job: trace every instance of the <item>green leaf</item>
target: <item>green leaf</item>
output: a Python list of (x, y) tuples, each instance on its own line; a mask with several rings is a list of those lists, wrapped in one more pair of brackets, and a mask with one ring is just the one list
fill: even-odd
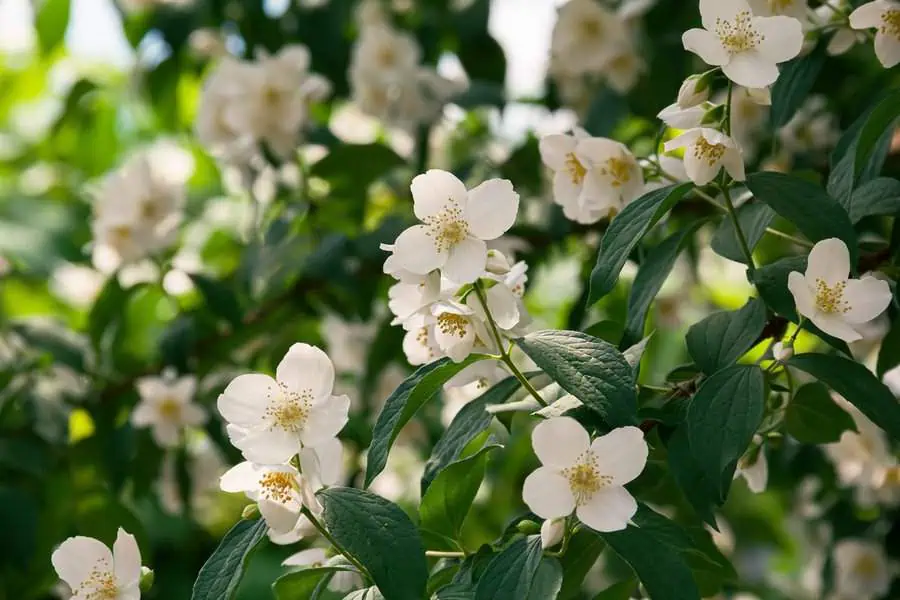
[(599, 534), (615, 553), (631, 566), (653, 600), (700, 600), (700, 595), (690, 569), (685, 562), (678, 551), (661, 541), (652, 533), (630, 525), (623, 531), (604, 533)]
[(454, 363), (447, 357), (422, 366), (406, 379), (387, 399), (374, 427), (372, 440), (368, 453), (365, 482), (367, 488), (377, 475), (384, 469), (391, 446), (402, 428), (424, 404), (438, 393), (444, 383), (468, 365), (486, 358), (482, 355), (471, 355), (464, 362)]
[(475, 600), (522, 600), (528, 598), (534, 580), (542, 559), (542, 549), (540, 536), (536, 535), (516, 540), (490, 561), (479, 579), (476, 590)]
[(191, 279), (204, 299), (209, 310), (214, 314), (224, 319), (233, 325), (240, 325), (243, 319), (243, 312), (235, 292), (222, 283), (203, 274), (190, 274)]
[(584, 123), (584, 129), (594, 137), (606, 137), (610, 136), (618, 123), (628, 114), (628, 104), (623, 96), (608, 86), (604, 86), (596, 93), (591, 101)]
[(298, 600), (310, 598), (315, 591), (322, 583), (325, 578), (342, 571), (356, 571), (351, 567), (344, 565), (334, 565), (308, 568), (286, 574), (276, 579), (272, 586), (272, 590), (276, 600)]
[(422, 498), (419, 509), (420, 521), (420, 528), (428, 532), (453, 541), (459, 540), (462, 526), (482, 482), (490, 452), (502, 447), (498, 444), (488, 444), (471, 456), (452, 463), (438, 474)]
[(755, 365), (733, 365), (716, 373), (704, 381), (688, 406), (684, 421), (677, 427), (668, 443), (668, 458), (673, 475), (699, 516), (709, 523), (714, 524), (714, 517), (711, 508), (724, 502), (738, 461), (748, 446), (762, 420), (765, 401), (765, 379), (761, 370)]
[(862, 185), (852, 193), (848, 209), (852, 223), (857, 223), (865, 217), (879, 215), (893, 216), (900, 213), (900, 181), (891, 178), (884, 177), (874, 179)]
[(493, 416), (485, 410), (486, 405), (504, 403), (520, 387), (517, 377), (511, 376), (493, 386), (477, 398), (468, 403), (459, 411), (436, 444), (425, 466), (421, 481), (421, 497), (425, 497), (427, 490), (438, 474), (449, 465), (458, 459), (469, 443), (490, 426)]
[(779, 129), (790, 121), (809, 94), (825, 63), (827, 43), (820, 43), (813, 51), (805, 56), (799, 57), (781, 66), (779, 77), (772, 89), (772, 103), (770, 115), (770, 123), (773, 130)]
[(323, 519), (328, 531), (343, 548), (364, 567), (381, 593), (392, 600), (421, 600), (424, 594), (428, 577), (428, 568), (423, 545), (415, 526), (405, 512), (398, 506), (378, 496), (363, 490), (341, 487), (332, 487), (316, 493), (324, 508)]
[(48, 54), (53, 50), (64, 40), (70, 14), (70, 0), (44, 0), (36, 16), (35, 25), (42, 54)]
[(900, 440), (900, 404), (887, 387), (866, 367), (854, 361), (840, 356), (809, 353), (795, 356), (788, 361), (789, 365), (799, 369), (818, 379), (851, 403), (878, 426), (885, 430), (893, 440)]
[[(750, 202), (742, 205), (736, 210), (739, 225), (745, 236), (748, 245), (752, 253), (775, 217), (775, 213), (767, 204), (760, 202)], [(730, 218), (723, 218), (712, 239), (711, 246), (716, 253), (735, 262), (746, 263), (746, 259), (740, 246), (734, 226)]]
[(890, 329), (885, 337), (882, 341), (877, 360), (876, 372), (879, 378), (883, 378), (884, 374), (900, 364), (900, 319), (895, 319), (892, 324)]
[(630, 600), (638, 586), (637, 581), (633, 579), (617, 583), (603, 590), (594, 596), (593, 600)]
[(857, 244), (856, 235), (848, 214), (844, 207), (817, 185), (808, 181), (782, 173), (770, 172), (758, 172), (750, 175), (747, 179), (747, 186), (756, 198), (766, 203), (783, 217), (792, 223), (808, 238), (814, 242), (830, 238), (838, 238), (844, 241), (850, 250), (852, 262), (857, 255)]
[(707, 374), (711, 374), (734, 363), (750, 349), (763, 331), (766, 321), (766, 306), (760, 298), (751, 298), (741, 310), (716, 312), (691, 327), (686, 335), (687, 349), (700, 369)]
[(267, 526), (263, 518), (253, 521), (241, 520), (225, 535), (219, 545), (200, 570), (193, 587), (192, 600), (231, 600), (240, 583), (249, 557), (253, 551), (266, 537)]
[(802, 386), (796, 393), (788, 405), (785, 414), (785, 424), (787, 432), (800, 442), (810, 444), (824, 444), (838, 441), (844, 431), (856, 431), (855, 425), (851, 417), (835, 403), (825, 385), (814, 382)]
[(390, 148), (380, 143), (368, 144), (340, 144), (333, 147), (326, 156), (312, 166), (310, 170), (310, 175), (328, 180), (333, 191), (344, 194), (363, 195), (371, 183), (387, 174), (392, 169), (404, 165), (405, 161)]
[(591, 274), (588, 306), (593, 304), (612, 290), (629, 255), (645, 235), (663, 216), (668, 210), (692, 189), (692, 184), (684, 183), (653, 190), (627, 205), (611, 222), (601, 241), (596, 264)]
[(475, 600), (475, 592), (471, 585), (466, 583), (451, 583), (438, 590), (435, 595), (435, 600)]
[(624, 334), (619, 346), (628, 347), (639, 341), (643, 336), (647, 314), (651, 304), (668, 276), (679, 254), (696, 230), (707, 222), (703, 220), (698, 220), (685, 229), (671, 235), (651, 250), (640, 266), (631, 289), (628, 301), (627, 317)]
[(527, 598), (529, 600), (553, 600), (557, 598), (561, 588), (563, 580), (563, 572), (559, 561), (553, 557), (546, 557), (541, 560), (537, 571), (532, 581), (530, 592)]
[(2, 485), (0, 489), (0, 525), (3, 529), (4, 539), (0, 553), (0, 558), (4, 567), (4, 572), (8, 573), (15, 569), (27, 569), (31, 564), (34, 555), (41, 522), (41, 514), (38, 509), (40, 503), (37, 498), (18, 487)]
[(636, 424), (637, 402), (633, 370), (619, 350), (609, 343), (580, 332), (545, 330), (532, 333), (516, 340), (516, 344), (544, 371), (564, 389), (602, 416), (607, 423), (613, 427)]
[(124, 307), (130, 296), (139, 286), (133, 286), (125, 290), (120, 284), (117, 275), (113, 274), (107, 280), (98, 295), (88, 315), (88, 332), (93, 347), (98, 350), (105, 333), (112, 324), (120, 321), (124, 314)]
[(581, 597), (581, 591), (584, 580), (590, 570), (596, 562), (605, 547), (603, 540), (590, 529), (581, 529), (572, 536), (569, 543), (569, 547), (565, 555), (560, 558), (563, 570), (563, 583), (559, 595), (559, 600), (573, 600)]

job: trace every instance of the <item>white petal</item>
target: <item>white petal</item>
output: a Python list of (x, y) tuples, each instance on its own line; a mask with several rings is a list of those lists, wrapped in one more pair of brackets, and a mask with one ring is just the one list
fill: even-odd
[(257, 466), (247, 460), (232, 467), (220, 477), (219, 485), (221, 490), (226, 492), (233, 493), (252, 491), (258, 488), (260, 471)]
[(605, 163), (608, 159), (621, 156), (623, 151), (628, 152), (626, 147), (619, 143), (606, 138), (596, 138), (593, 137), (580, 140), (576, 148), (576, 155), (579, 161), (589, 169)]
[(723, 155), (723, 166), (731, 177), (736, 181), (744, 181), (746, 178), (745, 171), (745, 167), (742, 154), (740, 150), (735, 148), (728, 148)]
[(880, 26), (885, 9), (885, 5), (880, 2), (869, 2), (859, 7), (850, 14), (849, 19), (850, 26), (855, 29), (866, 29)]
[(239, 449), (247, 460), (260, 464), (274, 465), (287, 462), (300, 448), (300, 442), (296, 435), (279, 428), (270, 430), (250, 431), (239, 441), (232, 439), (232, 443)]
[(551, 548), (560, 542), (564, 536), (565, 530), (565, 520), (561, 519), (547, 519), (541, 526), (540, 532), (543, 549)]
[(520, 322), (519, 304), (518, 299), (512, 291), (502, 283), (494, 286), (487, 290), (486, 294), (488, 307), (497, 325), (502, 329), (509, 330), (516, 326)]
[(789, 274), (788, 279), (788, 288), (794, 299), (797, 311), (801, 315), (807, 317), (812, 317), (817, 311), (815, 301), (811, 293), (806, 279), (801, 273), (794, 271)]
[(628, 523), (637, 511), (637, 504), (634, 498), (625, 488), (617, 486), (603, 488), (594, 494), (588, 502), (576, 509), (576, 516), (587, 526), (597, 531), (604, 532), (618, 531), (626, 528)]
[[(289, 506), (262, 498), (258, 503), (259, 510), (269, 527), (277, 534), (285, 534), (291, 532), (296, 526), (299, 516), (299, 505), (295, 507)], [(297, 511), (292, 509), (297, 507)]]
[(816, 243), (810, 253), (805, 274), (808, 284), (814, 287), (819, 279), (823, 280), (828, 286), (832, 287), (847, 280), (850, 270), (850, 258), (849, 251), (845, 243), (837, 238), (830, 238)]
[(429, 234), (429, 229), (422, 225), (415, 225), (402, 232), (395, 241), (394, 262), (402, 268), (417, 274), (424, 275), (442, 266), (447, 261), (447, 251), (438, 251), (433, 239)]
[(850, 308), (843, 316), (845, 320), (854, 325), (864, 324), (874, 319), (884, 312), (891, 303), (892, 295), (889, 284), (885, 281), (870, 277), (864, 277), (858, 280), (849, 280), (844, 291), (844, 300), (849, 304)]
[(557, 417), (543, 421), (536, 426), (532, 433), (532, 445), (536, 455), (542, 464), (560, 469), (572, 466), (583, 453), (590, 448), (590, 436), (583, 426), (571, 417)]
[(413, 180), (410, 186), (414, 202), (414, 211), (417, 218), (424, 220), (430, 216), (437, 214), (449, 204), (454, 203), (461, 207), (465, 205), (467, 194), (465, 186), (456, 176), (446, 171), (436, 169), (432, 169), (423, 174), (417, 175)]
[(181, 428), (179, 425), (166, 421), (157, 422), (151, 431), (154, 442), (161, 448), (175, 448), (181, 443)]
[(205, 423), (208, 419), (208, 415), (204, 409), (199, 405), (194, 403), (186, 404), (182, 409), (182, 424), (189, 426), (199, 426)]
[(197, 384), (197, 378), (191, 375), (187, 375), (177, 379), (171, 387), (170, 394), (176, 399), (182, 402), (189, 402), (195, 396)]
[(862, 337), (857, 331), (840, 316), (832, 315), (818, 311), (809, 318), (813, 324), (825, 333), (838, 338), (848, 343), (860, 340)]
[(443, 266), (442, 273), (448, 279), (458, 284), (473, 283), (484, 271), (487, 259), (487, 246), (483, 240), (472, 237), (468, 237), (451, 248), (446, 262)]
[(141, 558), (138, 545), (134, 536), (119, 528), (117, 533), (117, 537), (113, 546), (113, 553), (117, 583), (121, 586), (127, 586), (139, 582), (141, 574)]
[(573, 182), (571, 175), (566, 171), (557, 171), (553, 177), (553, 189), (554, 201), (561, 206), (569, 206), (574, 205), (577, 201), (582, 189), (582, 184)]
[(328, 400), (315, 404), (311, 409), (304, 427), (300, 435), (302, 441), (305, 446), (316, 446), (336, 436), (347, 423), (350, 403), (349, 397), (345, 395), (331, 396)]
[(786, 16), (775, 16), (771, 17), (756, 17), (752, 19), (753, 26), (763, 37), (756, 49), (765, 59), (774, 63), (781, 63), (792, 59), (798, 55), (802, 48), (804, 38), (800, 21), (792, 17)]
[(465, 208), (465, 218), (471, 234), (483, 240), (493, 240), (504, 234), (515, 222), (519, 204), (519, 196), (515, 191), (511, 182), (505, 179), (491, 179), (470, 190)]
[(687, 31), (683, 34), (682, 39), (683, 45), (686, 50), (697, 55), (706, 63), (713, 66), (720, 66), (728, 64), (730, 57), (728, 52), (721, 42), (718, 36), (704, 29), (695, 28)]
[(740, 473), (744, 478), (750, 490), (755, 493), (762, 493), (767, 488), (768, 470), (767, 459), (764, 450), (760, 449), (755, 462), (751, 465), (741, 467)]
[(318, 348), (304, 343), (295, 343), (289, 349), (284, 357), (277, 366), (276, 376), (277, 381), (293, 392), (308, 391), (315, 398), (322, 398), (331, 395), (334, 382), (334, 368), (332, 362), (325, 352)]
[(879, 60), (885, 68), (891, 68), (900, 63), (900, 37), (879, 31), (876, 35), (874, 45), (875, 53)]
[(740, 13), (745, 11), (752, 12), (751, 8), (745, 0), (700, 0), (699, 7), (704, 28), (711, 31), (715, 30), (716, 23), (718, 19), (730, 22), (734, 21), (736, 16)]
[(312, 487), (317, 490), (323, 486), (329, 486), (337, 484), (341, 478), (343, 454), (343, 448), (341, 442), (335, 437), (311, 447), (304, 448), (300, 453), (301, 469), (305, 478), (310, 480)]
[(557, 171), (565, 169), (568, 155), (574, 151), (577, 141), (575, 137), (563, 134), (553, 134), (542, 137), (539, 143), (539, 149), (543, 163), (552, 169)]
[(109, 548), (97, 539), (81, 536), (66, 539), (53, 553), (51, 559), (53, 566), (60, 578), (72, 588), (76, 588), (90, 576), (92, 570), (104, 563), (112, 573), (113, 565), (113, 555)]
[(137, 405), (131, 414), (130, 421), (136, 428), (146, 427), (156, 422), (158, 415), (156, 405), (144, 400)]
[(750, 88), (760, 88), (769, 86), (777, 80), (779, 73), (778, 69), (774, 62), (762, 57), (755, 49), (734, 55), (728, 63), (722, 67), (723, 71), (728, 78), (739, 85)]
[(143, 399), (158, 399), (168, 395), (168, 389), (162, 378), (153, 376), (139, 378), (136, 382), (136, 386), (139, 396)]
[(854, 31), (846, 29), (840, 29), (834, 33), (827, 47), (827, 53), (831, 56), (838, 56), (843, 54), (850, 50), (857, 42), (857, 35)]
[(217, 400), (217, 408), (221, 415), (229, 422), (245, 425), (253, 425), (258, 423), (263, 419), (268, 403), (267, 399), (276, 393), (278, 388), (275, 380), (264, 374), (247, 374), (239, 376), (231, 381)]
[(707, 107), (703, 105), (700, 105), (684, 109), (680, 107), (676, 104), (672, 104), (661, 111), (661, 112), (656, 116), (670, 127), (680, 129), (687, 129), (699, 127), (706, 113)]
[(563, 517), (571, 514), (575, 507), (575, 500), (573, 496), (567, 479), (553, 469), (546, 467), (540, 467), (529, 475), (524, 482), (522, 494), (523, 500), (532, 512), (541, 517), (547, 519)]
[(721, 160), (711, 163), (707, 160), (696, 153), (693, 146), (686, 148), (684, 155), (684, 167), (690, 179), (697, 185), (702, 186), (711, 182), (718, 174), (721, 170), (722, 165)]
[(290, 556), (282, 562), (282, 566), (288, 566), (307, 567), (315, 565), (324, 564), (328, 558), (325, 549), (319, 548), (311, 548), (299, 552)]
[(682, 148), (688, 148), (693, 145), (696, 140), (702, 135), (702, 130), (699, 128), (695, 128), (687, 131), (666, 142), (664, 145), (665, 152), (670, 152)]
[(637, 478), (643, 470), (646, 464), (648, 453), (648, 447), (642, 431), (636, 427), (629, 426), (615, 429), (608, 433), (595, 439), (591, 444), (591, 452), (597, 457), (600, 473), (613, 478), (612, 485), (621, 486)]

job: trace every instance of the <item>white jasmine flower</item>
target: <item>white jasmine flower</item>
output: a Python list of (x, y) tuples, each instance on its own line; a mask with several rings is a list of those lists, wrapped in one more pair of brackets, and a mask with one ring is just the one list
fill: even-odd
[(67, 303), (77, 308), (86, 308), (92, 305), (103, 286), (106, 280), (105, 275), (89, 266), (65, 262), (56, 267), (52, 272), (49, 283), (50, 292)]
[(696, 54), (709, 65), (720, 66), (727, 77), (739, 85), (752, 88), (759, 88), (771, 85), (777, 80), (778, 74), (777, 64), (787, 61), (797, 56), (802, 49), (803, 35), (801, 23), (796, 19), (785, 16), (762, 17), (755, 16), (746, 0), (699, 0), (703, 29), (695, 28), (684, 33), (683, 42), (685, 49)]
[(828, 111), (826, 107), (826, 99), (820, 95), (815, 95), (808, 98), (789, 122), (779, 130), (778, 136), (785, 150), (796, 154), (829, 150), (836, 144), (840, 136), (840, 129), (836, 115)]
[(856, 600), (872, 600), (882, 597), (889, 592), (892, 575), (882, 545), (871, 541), (856, 539), (844, 539), (837, 542), (834, 547), (835, 593), (838, 597)]
[(166, 375), (161, 377), (151, 376), (138, 379), (136, 385), (140, 399), (131, 416), (132, 424), (138, 428), (150, 427), (154, 440), (160, 447), (171, 448), (180, 445), (182, 431), (186, 428), (199, 426), (206, 422), (208, 416), (201, 407), (193, 402), (197, 384), (197, 378), (189, 374), (178, 378)]
[(677, 102), (668, 106), (658, 113), (657, 117), (670, 127), (677, 129), (689, 129), (698, 127), (702, 124), (707, 112), (715, 107), (710, 103), (703, 103), (685, 108), (680, 106)]
[(368, 347), (376, 332), (375, 323), (367, 323), (346, 321), (333, 313), (329, 313), (322, 319), (320, 330), (337, 373), (357, 374), (361, 375), (366, 363)]
[(635, 427), (619, 428), (591, 442), (588, 432), (574, 419), (567, 417), (556, 417), (538, 424), (532, 434), (532, 443), (535, 453), (543, 465), (526, 478), (523, 489), (523, 500), (536, 515), (546, 519), (553, 519), (567, 516), (574, 512), (583, 523), (598, 531), (615, 531), (624, 529), (637, 510), (636, 501), (623, 486), (637, 477), (646, 465), (648, 449), (641, 430)]
[(68, 538), (52, 553), (51, 562), (58, 575), (72, 590), (72, 600), (138, 600), (140, 596), (141, 559), (137, 541), (120, 527), (112, 551), (101, 542), (93, 538), (80, 536)]
[(622, 43), (623, 48), (606, 63), (602, 72), (610, 88), (623, 95), (629, 93), (637, 83), (646, 66), (640, 55), (632, 46), (627, 36)]
[(543, 550), (551, 548), (562, 541), (565, 531), (565, 519), (547, 519), (542, 523), (540, 531), (542, 546)]
[(215, 157), (230, 163), (242, 164), (250, 162), (251, 158), (260, 154), (252, 132), (239, 130), (232, 116), (234, 101), (243, 93), (247, 86), (246, 82), (253, 77), (251, 64), (225, 55), (206, 79), (200, 98), (194, 127), (197, 138), (204, 147)]
[(810, 254), (805, 275), (795, 271), (789, 274), (788, 287), (794, 298), (798, 313), (807, 318), (823, 332), (851, 343), (862, 338), (858, 328), (879, 316), (890, 304), (892, 296), (888, 283), (870, 276), (859, 279), (849, 279), (850, 269), (849, 251), (845, 243), (836, 237), (816, 243)]
[(830, 27), (835, 29), (830, 39), (826, 50), (829, 55), (834, 56), (844, 54), (855, 45), (866, 41), (866, 36), (864, 32), (855, 30), (849, 27), (845, 14), (854, 9), (848, 0), (835, 0), (817, 7), (813, 12), (813, 24), (822, 27)]
[(625, 31), (619, 18), (601, 4), (592, 0), (571, 0), (560, 7), (551, 38), (551, 61), (555, 71), (576, 75), (591, 73), (602, 73), (609, 62), (620, 50), (625, 39)]
[(876, 55), (885, 68), (891, 68), (900, 63), (900, 3), (893, 0), (876, 0), (861, 6), (851, 13), (849, 19), (851, 27), (858, 30), (863, 29), (876, 28), (874, 47)]
[(336, 436), (347, 422), (350, 402), (348, 396), (333, 396), (334, 368), (328, 356), (318, 348), (305, 344), (293, 344), (277, 367), (275, 378), (261, 374), (246, 374), (235, 378), (219, 397), (217, 404), (219, 411), (228, 422), (228, 432), (233, 444), (242, 451), (247, 460), (263, 464), (279, 464), (287, 461), (305, 446), (316, 446)]
[(394, 324), (406, 324), (414, 314), (418, 313), (428, 306), (438, 301), (443, 295), (441, 278), (439, 272), (434, 271), (418, 283), (410, 283), (398, 282), (388, 289), (388, 307), (395, 316)]
[[(733, 91), (731, 109), (731, 135), (740, 147), (745, 158), (755, 156), (761, 136), (766, 133), (769, 121), (771, 98), (769, 88), (755, 89), (750, 89), (738, 86)], [(721, 92), (714, 100), (724, 104), (727, 100), (727, 94)]]
[(437, 342), (435, 332), (436, 322), (426, 322), (426, 315), (417, 315), (408, 320), (404, 325), (407, 330), (402, 343), (403, 350), (410, 365), (416, 366), (429, 363), (443, 356), (444, 354)]
[(698, 185), (705, 185), (711, 182), (719, 173), (723, 167), (735, 181), (745, 181), (745, 173), (743, 159), (740, 147), (732, 138), (716, 130), (707, 128), (697, 128), (685, 132), (673, 139), (665, 143), (664, 148), (667, 153), (680, 148), (684, 148), (684, 165), (686, 173), (693, 182)]
[(556, 134), (543, 137), (540, 142), (540, 150), (543, 162), (554, 171), (553, 185), (554, 201), (561, 206), (567, 217), (580, 223), (594, 223), (603, 218), (616, 214), (628, 203), (640, 195), (644, 188), (643, 173), (636, 159), (624, 145), (609, 139), (591, 137), (576, 131), (575, 135)]
[(432, 308), (435, 341), (442, 352), (448, 356), (455, 362), (461, 362), (472, 353), (478, 339), (475, 323), (474, 310), (464, 304), (449, 300), (436, 303)]
[(441, 269), (442, 274), (452, 281), (461, 284), (472, 282), (484, 271), (487, 259), (487, 248), (485, 242), (499, 237), (514, 224), (520, 198), (508, 180), (491, 179), (468, 191), (463, 183), (448, 171), (430, 170), (424, 174), (416, 176), (411, 185), (415, 214), (424, 224), (412, 226), (399, 235), (394, 245), (394, 257), (401, 268), (423, 275), (435, 269)]

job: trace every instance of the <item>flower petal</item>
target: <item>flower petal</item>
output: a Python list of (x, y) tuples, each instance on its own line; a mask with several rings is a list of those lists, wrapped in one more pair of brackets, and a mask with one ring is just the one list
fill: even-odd
[(102, 564), (111, 573), (113, 568), (113, 555), (109, 548), (97, 539), (81, 536), (68, 538), (52, 553), (51, 562), (59, 577), (72, 588), (76, 588), (89, 577), (95, 567), (100, 568)]
[(575, 206), (582, 189), (582, 184), (574, 182), (570, 174), (566, 171), (557, 171), (553, 177), (553, 196), (556, 203), (562, 206)]
[(624, 487), (612, 486), (601, 489), (592, 496), (589, 501), (576, 509), (576, 515), (584, 524), (597, 531), (604, 532), (620, 531), (626, 528), (629, 521), (637, 513), (637, 504), (634, 498)]
[(847, 280), (850, 270), (850, 255), (846, 244), (838, 238), (830, 238), (816, 243), (809, 255), (805, 275), (809, 287), (815, 286), (819, 279), (823, 280), (828, 286), (832, 287)]
[(423, 220), (438, 213), (448, 205), (454, 203), (461, 208), (465, 205), (467, 194), (465, 185), (453, 174), (439, 169), (430, 169), (426, 173), (415, 176), (410, 186), (414, 204), (414, 211), (417, 218)]
[(693, 53), (700, 57), (704, 62), (712, 66), (722, 66), (728, 64), (730, 57), (728, 52), (716, 35), (704, 29), (694, 28), (685, 32), (682, 37), (682, 42), (685, 50)]
[(801, 51), (804, 38), (800, 21), (792, 17), (786, 16), (774, 16), (770, 17), (756, 17), (752, 19), (752, 25), (762, 37), (757, 47), (757, 52), (767, 60), (776, 63), (781, 63), (795, 58)]
[(862, 339), (862, 335), (858, 332), (846, 321), (840, 316), (823, 313), (817, 310), (814, 314), (809, 316), (812, 323), (825, 333), (838, 338), (848, 343), (857, 341)]
[(542, 137), (539, 143), (539, 150), (543, 163), (550, 168), (556, 171), (565, 169), (568, 154), (573, 153), (578, 140), (573, 136), (562, 134), (553, 134)]
[(522, 494), (523, 500), (533, 513), (541, 517), (547, 519), (563, 517), (571, 514), (575, 507), (575, 500), (570, 488), (568, 480), (559, 473), (548, 467), (540, 467), (529, 475), (524, 482)]
[(462, 284), (474, 282), (484, 271), (487, 259), (487, 246), (483, 240), (473, 237), (468, 237), (451, 248), (447, 260), (442, 269), (443, 276), (455, 283)]
[(711, 162), (695, 151), (695, 145), (685, 149), (684, 158), (684, 167), (691, 181), (700, 186), (705, 185), (711, 182), (721, 170), (722, 164), (721, 160)]
[(116, 579), (119, 586), (127, 586), (139, 582), (141, 574), (141, 557), (138, 545), (134, 536), (127, 533), (124, 529), (118, 528), (117, 537), (113, 546), (113, 553)]
[(733, 82), (748, 88), (761, 88), (769, 86), (777, 80), (779, 73), (778, 69), (774, 62), (766, 59), (755, 50), (751, 50), (734, 55), (728, 63), (722, 66), (724, 74)]
[(244, 461), (232, 467), (220, 477), (219, 486), (221, 490), (230, 493), (235, 493), (252, 491), (258, 488), (259, 480), (260, 470), (255, 464), (248, 461)]
[(736, 181), (744, 181), (746, 178), (744, 161), (741, 151), (736, 148), (727, 148), (723, 156), (723, 166), (731, 177)]
[(877, 2), (869, 2), (864, 4), (852, 12), (849, 17), (849, 23), (852, 28), (857, 29), (866, 29), (880, 26), (885, 9), (885, 3)]
[(788, 279), (788, 288), (794, 299), (797, 311), (801, 315), (809, 318), (817, 312), (816, 307), (815, 300), (812, 295), (806, 279), (801, 273), (794, 271), (789, 274)]
[(197, 378), (191, 375), (187, 375), (177, 379), (171, 387), (170, 392), (172, 397), (181, 402), (186, 403), (192, 400), (196, 392), (197, 382)]
[(846, 321), (855, 325), (867, 323), (882, 314), (891, 303), (892, 295), (889, 284), (885, 281), (869, 276), (856, 280), (849, 280), (844, 291), (844, 299), (848, 304), (850, 308), (843, 316)]
[(508, 330), (516, 326), (520, 322), (519, 304), (518, 299), (512, 291), (502, 283), (489, 288), (486, 292), (487, 305), (496, 323), (501, 329)]
[(742, 12), (752, 12), (750, 5), (744, 0), (700, 0), (699, 7), (704, 28), (713, 31), (719, 19), (730, 22), (734, 21), (737, 15)]
[(293, 510), (294, 506), (289, 506), (263, 498), (261, 498), (258, 503), (259, 510), (269, 527), (277, 534), (286, 534), (290, 532), (295, 528), (299, 516), (299, 503), (296, 507), (298, 510)]
[(278, 365), (276, 371), (276, 378), (278, 382), (286, 386), (292, 392), (308, 391), (314, 399), (323, 398), (331, 394), (334, 382), (334, 368), (332, 362), (325, 352), (317, 347), (302, 343), (295, 343), (289, 349)]
[(668, 141), (664, 145), (664, 152), (670, 152), (682, 148), (687, 148), (694, 144), (699, 137), (703, 134), (701, 128), (695, 128), (688, 130)]
[(277, 392), (278, 386), (274, 379), (266, 375), (253, 373), (239, 376), (232, 380), (217, 400), (217, 408), (221, 415), (229, 422), (245, 425), (254, 425), (263, 420), (268, 403), (267, 399)]
[(310, 548), (294, 554), (290, 556), (282, 562), (282, 566), (286, 566), (307, 567), (324, 564), (328, 558), (325, 549), (319, 548)]
[(161, 448), (174, 448), (178, 446), (181, 441), (181, 427), (174, 423), (167, 421), (161, 421), (156, 423), (151, 432), (154, 442)]
[(168, 395), (168, 389), (161, 377), (153, 376), (139, 378), (136, 382), (136, 388), (141, 399), (158, 399)]
[(491, 240), (500, 237), (515, 223), (519, 204), (519, 196), (515, 191), (511, 182), (505, 179), (491, 179), (470, 190), (465, 208), (465, 217), (470, 233), (483, 240)]
[(350, 400), (347, 395), (331, 396), (328, 400), (317, 403), (312, 406), (306, 422), (300, 434), (300, 438), (305, 446), (316, 446), (333, 438), (340, 432), (347, 423), (350, 404)]
[(208, 415), (204, 409), (199, 405), (195, 403), (186, 404), (182, 409), (182, 425), (195, 426), (203, 425), (208, 419)]
[(336, 485), (341, 479), (343, 453), (343, 446), (337, 438), (331, 438), (312, 447), (305, 447), (300, 453), (301, 472), (309, 481), (313, 489), (317, 490), (324, 486)]
[(608, 433), (595, 439), (591, 444), (591, 452), (597, 458), (600, 472), (612, 478), (612, 485), (623, 485), (637, 478), (643, 470), (646, 464), (648, 453), (648, 447), (642, 431), (638, 427), (628, 426), (615, 429)]
[(146, 427), (156, 422), (158, 413), (157, 410), (156, 405), (143, 399), (135, 408), (132, 412), (130, 419), (133, 426), (137, 428)]
[(876, 35), (874, 45), (875, 54), (884, 67), (890, 69), (900, 63), (900, 37), (887, 33), (879, 31)]
[(232, 442), (242, 453), (247, 460), (264, 465), (273, 465), (285, 463), (300, 450), (300, 443), (296, 435), (279, 428), (260, 430), (248, 431), (244, 437), (239, 440), (232, 438)]
[(536, 426), (532, 433), (532, 445), (536, 455), (542, 464), (560, 469), (572, 466), (583, 453), (590, 448), (590, 436), (583, 426), (571, 417), (557, 417), (543, 421)]
[(404, 269), (416, 274), (424, 275), (435, 269), (439, 268), (446, 262), (448, 255), (446, 251), (439, 251), (427, 227), (422, 225), (415, 225), (402, 232), (395, 241), (395, 246), (393, 255), (395, 264)]

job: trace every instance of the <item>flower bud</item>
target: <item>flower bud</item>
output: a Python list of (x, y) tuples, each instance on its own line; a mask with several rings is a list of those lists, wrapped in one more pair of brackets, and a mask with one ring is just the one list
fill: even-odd
[(509, 272), (511, 267), (508, 260), (502, 252), (493, 249), (488, 251), (486, 266), (486, 271), (493, 274), (500, 275), (505, 275)]
[(543, 549), (547, 549), (552, 547), (559, 543), (563, 538), (565, 531), (565, 519), (549, 519), (544, 521), (541, 527), (540, 532)]
[(791, 358), (794, 354), (792, 342), (788, 341), (789, 342), (776, 342), (772, 348), (773, 357), (779, 362), (783, 362)]
[(519, 532), (528, 535), (534, 534), (538, 532), (540, 528), (536, 522), (531, 520), (523, 520), (518, 523), (516, 527)]
[(705, 74), (701, 75), (693, 75), (689, 77), (684, 81), (679, 90), (677, 100), (677, 104), (682, 108), (690, 108), (698, 105), (704, 102), (708, 99), (710, 90), (708, 76)]
[(154, 582), (155, 576), (153, 570), (145, 566), (141, 566), (141, 573), (139, 583), (140, 591), (144, 593), (148, 592), (152, 587)]
[(245, 506), (242, 512), (242, 518), (249, 520), (255, 519), (259, 517), (260, 513), (257, 503), (255, 503)]

